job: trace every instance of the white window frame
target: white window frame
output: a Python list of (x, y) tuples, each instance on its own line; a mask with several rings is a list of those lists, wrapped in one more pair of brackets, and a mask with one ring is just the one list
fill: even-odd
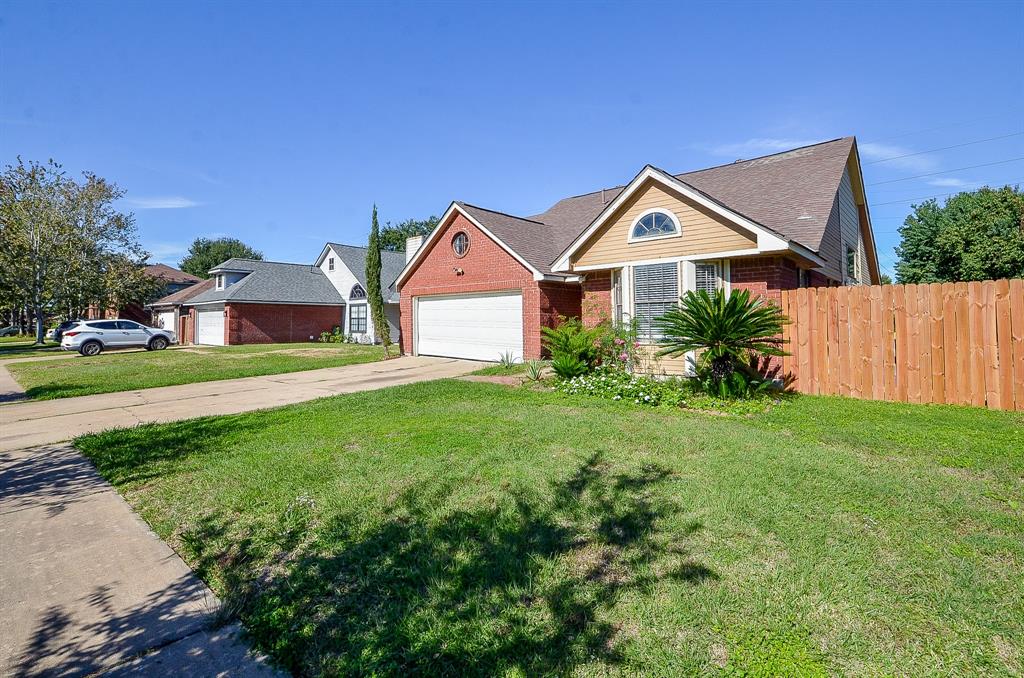
[(216, 274), (216, 290), (221, 290), (225, 289), (225, 278), (224, 274)]
[[(368, 304), (364, 303), (358, 304), (350, 304), (348, 310), (349, 334), (366, 334), (369, 329), (369, 313)], [(357, 330), (352, 327), (354, 320), (361, 320), (364, 326), (362, 330)], [(362, 318), (353, 318), (352, 313), (355, 309), (363, 309)]]
[[(628, 233), (627, 243), (631, 244), (638, 243), (643, 243), (673, 238), (677, 238), (682, 236), (681, 226), (678, 219), (675, 214), (668, 210), (663, 208), (652, 208), (644, 211), (634, 219), (629, 228)], [(656, 213), (662, 214), (668, 217), (672, 221), (676, 232), (652, 236), (648, 236), (634, 237), (633, 233), (637, 225), (643, 218)]]
[[(636, 269), (650, 266), (674, 265), (676, 269), (676, 291), (674, 302), (677, 306), (679, 303), (679, 298), (683, 292), (683, 288), (679, 274), (679, 266), (678, 262), (665, 262), (656, 264), (648, 264), (640, 266), (633, 266), (629, 267), (630, 282), (630, 307), (632, 311), (631, 318), (639, 318), (636, 308), (637, 304), (636, 285)], [(654, 334), (652, 329), (652, 334), (644, 334), (638, 337), (641, 343), (650, 345), (657, 344), (660, 337)], [(655, 302), (639, 302), (642, 303), (657, 303)]]
[(334, 271), (335, 269), (335, 258), (333, 257), (329, 257), (328, 260), (328, 270), (330, 271)]

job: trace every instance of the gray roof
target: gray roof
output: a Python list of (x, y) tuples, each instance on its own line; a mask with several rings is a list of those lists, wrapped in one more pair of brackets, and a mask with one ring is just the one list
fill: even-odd
[[(851, 136), (771, 155), (673, 176), (719, 203), (768, 229), (813, 251), (818, 252), (847, 161), (855, 140)], [(543, 274), (550, 274), (552, 265), (559, 256), (624, 189), (624, 184), (615, 187), (563, 199), (541, 214), (527, 217), (518, 217), (463, 203), (456, 203)]]
[[(383, 295), (387, 303), (398, 303), (398, 294), (394, 287), (394, 282), (405, 266), (406, 262), (404, 252), (394, 252), (381, 250), (381, 269), (380, 282)], [(330, 242), (326, 244), (333, 249), (342, 261), (350, 270), (365, 290), (367, 286), (365, 271), (368, 248)]]
[(226, 261), (211, 270), (251, 271), (238, 282), (222, 290), (211, 289), (191, 299), (189, 305), (220, 301), (250, 303), (332, 304), (343, 305), (345, 301), (324, 273), (314, 265), (263, 261), (233, 258)]

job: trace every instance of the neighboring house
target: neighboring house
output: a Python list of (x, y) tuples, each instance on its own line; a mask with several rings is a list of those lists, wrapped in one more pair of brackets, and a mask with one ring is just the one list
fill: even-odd
[[(171, 267), (165, 264), (160, 263), (145, 266), (145, 271), (147, 275), (158, 280), (161, 284), (160, 289), (154, 299), (173, 294), (201, 282), (201, 278)], [(85, 314), (87, 319), (112, 318), (130, 319), (145, 324), (149, 323), (153, 320), (148, 309), (150, 305), (130, 304), (121, 309), (109, 308), (104, 310), (95, 305), (89, 307)]]
[[(402, 352), (496, 361), (505, 351), (524, 359), (542, 357), (541, 327), (554, 325), (560, 316), (581, 316), (590, 325), (605, 319), (636, 322), (644, 344), (656, 343), (651, 320), (670, 308), (686, 290), (745, 289), (778, 301), (782, 290), (810, 286), (879, 283), (879, 271), (855, 139), (850, 137), (675, 176), (648, 165), (626, 185), (563, 199), (542, 214), (521, 218), (455, 201), (417, 251), (410, 241), (410, 260), (396, 281), (401, 300)], [(685, 362), (680, 359), (661, 364), (667, 373), (685, 373)]]
[(162, 295), (169, 295), (201, 282), (203, 279), (164, 264), (155, 264), (146, 266), (146, 273), (152, 277), (156, 278), (163, 283)]
[(233, 258), (210, 270), (213, 286), (189, 300), (189, 310), (194, 344), (213, 345), (311, 341), (341, 322), (346, 302), (321, 270), (312, 265)]
[[(254, 343), (303, 342), (318, 338), (321, 333), (340, 326), (345, 334), (362, 343), (373, 343), (376, 339), (368, 303), (365, 273), (366, 248), (328, 242), (314, 265), (231, 259), (210, 270), (210, 286), (198, 294), (179, 300), (178, 326), (183, 328), (181, 308), (187, 308), (187, 329), (180, 332), (183, 342), (213, 345), (228, 345)], [(381, 284), (392, 341), (399, 341), (399, 297), (392, 284), (406, 263), (402, 253), (382, 252)], [(175, 300), (160, 306), (161, 312), (168, 313)]]
[(190, 310), (190, 302), (196, 296), (213, 288), (216, 281), (211, 278), (181, 289), (161, 298), (147, 306), (151, 313), (149, 322), (152, 326), (175, 331), (180, 344), (193, 343), (193, 337)]
[[(329, 279), (344, 299), (347, 307), (341, 327), (343, 332), (364, 343), (374, 343), (376, 338), (367, 300), (366, 267), (367, 248), (327, 242), (315, 264)], [(395, 280), (406, 264), (405, 254), (387, 251), (381, 251), (382, 261), (380, 283), (392, 342), (398, 342), (400, 331), (400, 313), (399, 296), (394, 286)]]

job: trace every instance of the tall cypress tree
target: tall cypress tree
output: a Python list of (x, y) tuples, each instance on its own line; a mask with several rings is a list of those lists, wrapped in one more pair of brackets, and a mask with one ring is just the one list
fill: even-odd
[(369, 238), (365, 272), (366, 276), (368, 301), (376, 337), (380, 340), (384, 347), (386, 356), (391, 343), (390, 333), (386, 319), (380, 279), (382, 266), (380, 243), (380, 230), (378, 221), (376, 205), (373, 205), (372, 222)]

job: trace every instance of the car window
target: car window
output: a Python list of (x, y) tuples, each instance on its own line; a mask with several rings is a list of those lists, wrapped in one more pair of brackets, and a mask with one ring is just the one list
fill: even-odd
[(118, 329), (125, 330), (134, 330), (142, 328), (139, 324), (131, 321), (117, 321)]
[(100, 321), (98, 322), (87, 323), (88, 326), (96, 329), (107, 330), (113, 330), (118, 329), (117, 322), (113, 321)]

